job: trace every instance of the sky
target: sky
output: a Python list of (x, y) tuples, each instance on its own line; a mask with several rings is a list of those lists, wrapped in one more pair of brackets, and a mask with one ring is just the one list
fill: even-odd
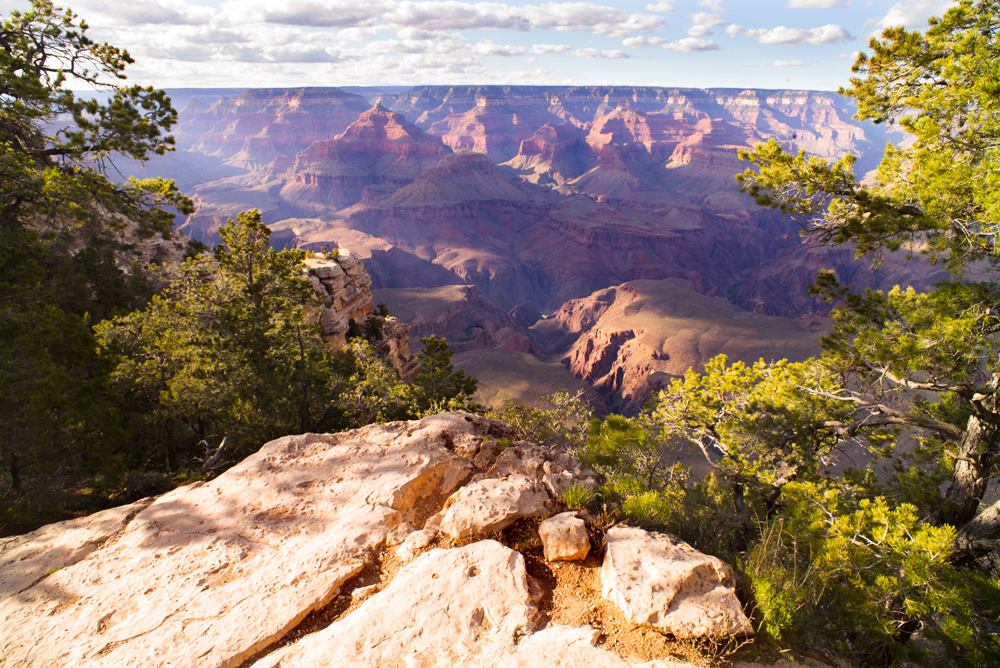
[[(216, 88), (436, 84), (617, 85), (833, 90), (848, 83), (855, 55), (887, 26), (898, 25), (924, 30), (929, 16), (940, 16), (953, 3), (949, 0), (908, 0), (896, 3), (852, 0), (759, 0), (751, 3), (728, 0), (611, 0), (604, 2), (470, 2), (447, 0), (77, 0), (66, 4), (90, 25), (88, 37), (127, 49), (136, 62), (127, 69), (128, 82), (165, 88)], [(0, 14), (31, 7), (26, 0), (0, 0)]]

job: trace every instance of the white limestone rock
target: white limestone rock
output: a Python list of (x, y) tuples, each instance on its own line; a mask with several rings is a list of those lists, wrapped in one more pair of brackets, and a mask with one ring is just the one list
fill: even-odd
[(429, 529), (424, 529), (410, 533), (402, 543), (397, 547), (396, 556), (403, 561), (408, 561), (414, 557), (419, 551), (427, 547), (434, 541), (438, 534), (437, 530)]
[(586, 559), (591, 547), (589, 534), (584, 520), (572, 512), (565, 512), (554, 516), (542, 522), (539, 526), (538, 531), (544, 547), (544, 556), (547, 561), (581, 561)]
[(440, 530), (453, 538), (463, 538), (502, 530), (519, 519), (530, 517), (548, 517), (552, 512), (548, 509), (549, 497), (542, 483), (522, 475), (515, 475), (502, 480), (491, 478), (480, 480), (464, 487), (449, 498), (444, 509), (427, 524), (437, 523)]
[(499, 454), (490, 472), (494, 477), (501, 478), (519, 474), (535, 479), (540, 479), (543, 472), (543, 468), (551, 454), (547, 449), (523, 441), (519, 441)]
[(0, 600), (15, 595), (39, 581), (46, 576), (80, 561), (125, 527), (134, 516), (154, 500), (150, 498), (139, 502), (102, 511), (85, 517), (47, 525), (26, 535), (0, 539)]
[[(235, 666), (285, 635), (306, 615), (330, 602), (344, 582), (370, 563), (394, 526), (406, 521), (420, 525), (426, 499), (445, 498), (469, 476), (470, 465), (446, 446), (470, 434), (486, 435), (497, 428), (494, 421), (464, 413), (448, 413), (421, 421), (376, 425), (336, 435), (308, 434), (277, 439), (211, 482), (191, 484), (160, 497), (136, 515), (120, 534), (81, 560), (0, 601), (0, 664), (31, 668), (118, 666), (217, 668)], [(4, 577), (15, 577), (25, 561), (4, 566)]]
[(731, 567), (717, 558), (700, 553), (689, 545), (670, 535), (652, 533), (636, 528), (615, 526), (606, 533), (607, 548), (601, 572), (603, 596), (617, 605), (632, 622), (657, 627), (679, 638), (694, 638), (708, 635), (725, 636), (752, 634), (753, 629), (734, 593), (735, 581)]
[(253, 668), (321, 668), (393, 666), (410, 666), (422, 668), (452, 668), (477, 652), (482, 643), (491, 642), (511, 649), (516, 638), (532, 630), (535, 623), (537, 610), (531, 599), (523, 556), (491, 539), (454, 549), (436, 549), (424, 554), (400, 571), (389, 585), (346, 617), (318, 632), (271, 654), (253, 664)]

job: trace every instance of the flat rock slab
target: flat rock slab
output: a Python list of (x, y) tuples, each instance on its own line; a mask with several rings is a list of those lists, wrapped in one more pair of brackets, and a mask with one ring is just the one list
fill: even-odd
[(547, 517), (551, 514), (548, 508), (549, 496), (542, 483), (522, 475), (514, 475), (507, 479), (488, 478), (465, 486), (448, 499), (445, 509), (434, 519), (439, 522), (439, 529), (453, 538), (463, 538), (502, 530), (519, 519), (530, 517)]
[(575, 512), (565, 512), (554, 516), (542, 522), (539, 526), (538, 531), (544, 547), (544, 556), (547, 561), (581, 561), (586, 559), (591, 547), (589, 534), (584, 521)]
[(592, 628), (554, 627), (531, 634), (538, 617), (522, 555), (492, 540), (484, 540), (459, 548), (428, 551), (402, 569), (385, 589), (370, 598), (347, 616), (317, 632), (268, 655), (253, 664), (251, 668), (376, 668), (380, 667), (435, 668), (695, 668), (686, 662), (656, 661), (636, 665), (596, 646), (600, 632)]
[(491, 539), (454, 549), (436, 549), (422, 555), (400, 571), (389, 585), (346, 617), (322, 630), (271, 654), (253, 664), (253, 668), (318, 668), (396, 666), (410, 666), (422, 668), (453, 668), (464, 658), (476, 653), (482, 643), (491, 642), (510, 649), (517, 637), (532, 630), (537, 610), (532, 600), (523, 556)]
[(106, 510), (84, 517), (48, 525), (26, 535), (0, 539), (0, 600), (19, 593), (50, 574), (80, 561), (125, 527), (136, 514), (152, 502), (151, 498), (139, 502)]
[(718, 637), (753, 633), (753, 629), (734, 593), (735, 581), (731, 567), (717, 558), (703, 554), (673, 536), (648, 532), (636, 528), (616, 526), (606, 533), (607, 549), (601, 572), (603, 596), (617, 605), (633, 623), (653, 626), (680, 638), (692, 638), (711, 635)]
[(376, 425), (336, 435), (303, 435), (277, 439), (211, 482), (193, 484), (164, 495), (136, 515), (122, 533), (83, 558), (0, 602), (0, 656), (5, 664), (23, 667), (144, 666), (233, 667), (283, 636), (310, 612), (327, 604), (339, 591), (342, 583), (362, 569), (393, 527), (405, 521), (420, 521), (421, 505), (448, 496), (468, 476), (469, 464), (451, 450), (458, 441), (468, 443), (497, 429), (496, 422), (463, 413), (450, 413), (417, 422)]

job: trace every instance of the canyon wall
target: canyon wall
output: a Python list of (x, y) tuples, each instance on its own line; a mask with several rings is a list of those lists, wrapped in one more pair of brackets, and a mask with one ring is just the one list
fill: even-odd
[[(858, 287), (887, 288), (898, 283), (923, 288), (944, 276), (938, 268), (890, 255), (879, 268), (856, 259), (851, 248), (813, 248), (803, 242), (796, 221), (758, 206), (740, 191), (733, 175), (745, 168), (737, 151), (769, 140), (831, 160), (854, 153), (861, 173), (876, 166), (892, 131), (853, 119), (852, 101), (829, 92), (629, 87), (425, 86), (403, 91), (352, 89), (253, 90), (206, 105), (193, 98), (181, 119), (179, 139), (191, 161), (216, 160), (242, 172), (202, 181), (190, 190), (199, 210), (182, 225), (191, 237), (213, 243), (218, 225), (253, 206), (271, 228), (274, 245), (312, 250), (347, 247), (366, 265), (376, 289), (428, 289), (468, 285), (505, 312), (519, 306), (551, 314), (568, 302), (628, 283), (679, 279), (701, 296), (727, 300), (743, 311), (762, 316), (823, 318), (830, 306), (808, 293), (818, 269), (831, 269), (841, 281)], [(521, 324), (516, 337), (484, 337), (474, 345), (512, 345), (550, 361)], [(643, 392), (624, 366), (611, 402), (634, 407)], [(607, 375), (580, 367), (573, 371), (596, 383)]]

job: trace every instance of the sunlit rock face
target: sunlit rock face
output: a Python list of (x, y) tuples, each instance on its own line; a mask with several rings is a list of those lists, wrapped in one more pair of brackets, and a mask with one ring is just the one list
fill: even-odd
[[(59, 524), (0, 542), (0, 623), (0, 653), (6, 665), (45, 668), (105, 667), (310, 668), (398, 665), (449, 668), (592, 666), (603, 668), (693, 668), (667, 651), (637, 659), (634, 645), (606, 634), (633, 633), (635, 622), (653, 625), (682, 637), (742, 635), (751, 631), (732, 593), (732, 568), (667, 536), (619, 526), (608, 532), (608, 548), (595, 544), (596, 555), (549, 553), (500, 531), (512, 521), (537, 523), (553, 515), (560, 502), (549, 481), (555, 474), (592, 487), (595, 475), (571, 454), (519, 441), (501, 449), (514, 432), (507, 424), (469, 413), (453, 412), (333, 434), (304, 434), (279, 438), (212, 480), (202, 481), (132, 505)], [(550, 622), (565, 610), (603, 606), (615, 623), (591, 625), (592, 614), (571, 624)], [(578, 517), (563, 543), (589, 543), (587, 525)], [(563, 572), (563, 585), (584, 578), (598, 586), (568, 586), (555, 596)]]

